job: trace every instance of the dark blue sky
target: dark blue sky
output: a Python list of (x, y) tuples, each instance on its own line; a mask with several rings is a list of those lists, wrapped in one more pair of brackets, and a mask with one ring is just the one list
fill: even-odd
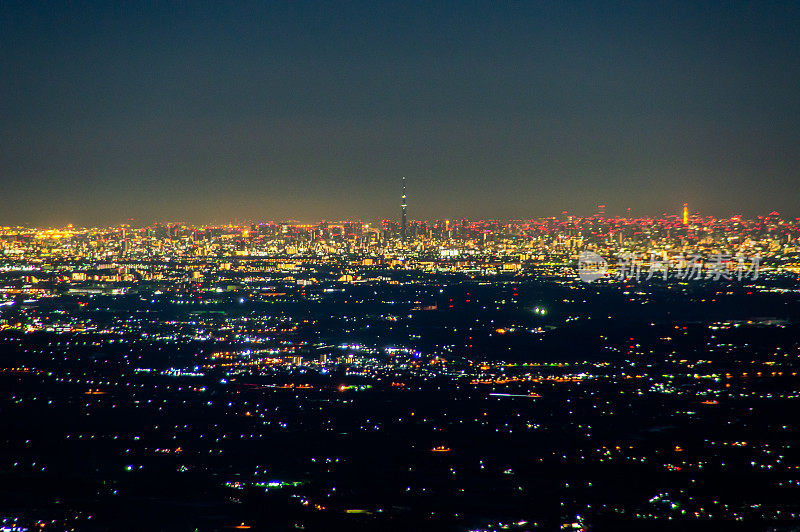
[(0, 2), (0, 177), (3, 193), (2, 224), (95, 224), (181, 220), (189, 222), (280, 219), (397, 218), (400, 176), (408, 177), (411, 218), (486, 217), (511, 218), (550, 215), (563, 211), (589, 215), (600, 202), (612, 213), (656, 214), (679, 211), (683, 202), (709, 215), (760, 214), (773, 210), (800, 217), (800, 3), (772, 2), (639, 3), (635, 2), (448, 2), (444, 3), (150, 2), (101, 5), (97, 2), (25, 2)]

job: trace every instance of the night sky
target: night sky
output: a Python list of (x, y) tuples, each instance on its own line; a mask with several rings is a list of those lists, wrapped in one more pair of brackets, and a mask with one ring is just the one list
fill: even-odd
[(156, 220), (195, 223), (240, 221), (398, 218), (401, 175), (408, 178), (409, 218), (528, 218), (561, 213), (592, 214), (602, 202), (610, 214), (678, 214), (686, 201), (693, 211), (715, 215), (800, 214), (800, 3), (758, 2), (638, 3), (568, 2), (326, 3), (296, 2), (148, 2), (98, 6), (98, 2), (23, 2), (0, 2), (0, 224), (148, 224)]

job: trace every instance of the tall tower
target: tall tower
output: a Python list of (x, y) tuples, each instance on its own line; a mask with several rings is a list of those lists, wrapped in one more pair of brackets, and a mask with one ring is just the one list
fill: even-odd
[(402, 178), (402, 192), (401, 215), (401, 237), (403, 241), (407, 241), (407, 213), (406, 190), (406, 179), (404, 175)]
[(684, 202), (683, 211), (683, 225), (688, 225), (689, 219), (688, 208), (688, 204)]

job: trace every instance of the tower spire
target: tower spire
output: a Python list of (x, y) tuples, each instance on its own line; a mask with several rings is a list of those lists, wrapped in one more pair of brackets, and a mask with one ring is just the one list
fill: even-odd
[(402, 178), (402, 191), (401, 214), (401, 237), (403, 241), (407, 241), (407, 212), (406, 189), (406, 179), (404, 175)]

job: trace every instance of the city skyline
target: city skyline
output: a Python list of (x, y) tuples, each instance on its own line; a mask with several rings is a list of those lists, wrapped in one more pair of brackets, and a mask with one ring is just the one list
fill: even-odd
[(581, 532), (800, 531), (800, 198), (800, 2), (658, 1), (454, 2), (313, 1), (299, 2), (48, 2), (0, 1), (0, 460), (0, 531), (217, 531), (536, 532), (550, 530)]
[[(681, 207), (673, 212), (651, 213), (632, 213), (629, 207), (625, 212), (607, 212), (607, 205), (596, 205), (594, 212), (579, 213), (563, 211), (550, 215), (532, 216), (521, 218), (477, 217), (473, 216), (421, 218), (406, 216), (406, 224), (458, 223), (463, 221), (472, 222), (498, 222), (506, 224), (542, 220), (590, 220), (595, 218), (613, 220), (646, 220), (657, 221), (675, 218), (685, 225), (690, 224), (689, 219), (712, 220), (730, 220), (755, 221), (772, 217), (787, 222), (800, 221), (800, 217), (787, 216), (776, 211), (760, 213), (753, 216), (744, 216), (738, 212), (720, 216), (691, 210), (685, 202)], [(404, 207), (408, 206), (401, 203), (401, 215), (396, 218), (389, 217), (374, 219), (347, 217), (331, 219), (319, 218), (308, 220), (300, 220), (294, 217), (276, 218), (217, 220), (208, 220), (204, 222), (190, 222), (178, 219), (157, 219), (149, 221), (129, 220), (118, 223), (102, 225), (86, 225), (67, 223), (58, 225), (12, 224), (0, 224), (0, 227), (16, 227), (34, 229), (109, 229), (118, 227), (144, 228), (153, 225), (181, 225), (195, 227), (213, 227), (217, 226), (244, 227), (255, 225), (281, 224), (291, 226), (304, 226), (339, 225), (343, 223), (355, 222), (378, 227), (383, 223), (396, 221), (402, 235)]]

